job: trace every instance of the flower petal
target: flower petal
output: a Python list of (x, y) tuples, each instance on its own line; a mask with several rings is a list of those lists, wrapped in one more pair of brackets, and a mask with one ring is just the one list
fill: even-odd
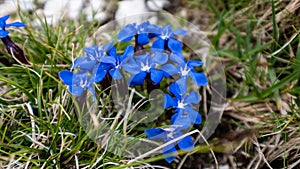
[(135, 86), (142, 85), (144, 82), (144, 80), (146, 76), (146, 72), (142, 72), (144, 71), (141, 72), (137, 74), (132, 76), (128, 81), (129, 86)]
[(174, 94), (177, 99), (180, 100), (181, 100), (181, 95), (184, 93), (181, 93), (180, 89), (177, 83), (172, 83), (169, 88), (169, 91), (173, 94)]
[(201, 114), (200, 116), (199, 112), (196, 111), (191, 107), (188, 106), (185, 108), (192, 123), (196, 124), (200, 124), (202, 121)]
[(4, 38), (4, 37), (8, 36), (9, 32), (4, 30), (0, 30), (0, 38)]
[(187, 136), (185, 137), (178, 142), (178, 146), (181, 150), (188, 151), (194, 148), (194, 143), (191, 137), (189, 136)]
[(122, 74), (120, 73), (119, 69), (113, 69), (109, 71), (110, 74), (112, 78), (118, 80), (122, 78)]
[(178, 153), (174, 145), (175, 144), (171, 144), (167, 146), (162, 149), (162, 153), (165, 159), (168, 163), (171, 163), (176, 157), (176, 156)]
[(173, 64), (166, 64), (162, 66), (160, 70), (164, 71), (164, 76), (167, 78), (176, 74), (180, 72), (179, 71)]
[(101, 82), (104, 78), (107, 72), (107, 71), (102, 69), (98, 69), (96, 73), (95, 80), (95, 82)]
[(163, 129), (159, 128), (152, 128), (145, 130), (145, 132), (146, 136), (150, 139), (160, 139), (164, 140), (166, 137), (165, 131)]
[(175, 82), (178, 86), (180, 94), (182, 95), (186, 93), (187, 91), (187, 80), (189, 80), (185, 77), (182, 77), (180, 78)]
[(126, 42), (131, 40), (136, 33), (137, 31), (135, 27), (135, 24), (130, 24), (126, 26), (122, 29), (120, 31), (117, 38), (118, 40), (118, 41), (122, 42)]
[(149, 43), (150, 39), (149, 41), (148, 34), (146, 33), (141, 33), (143, 34), (138, 34), (137, 38), (139, 38), (137, 40), (138, 44), (144, 45)]
[(164, 48), (165, 40), (164, 40), (160, 38), (158, 38), (158, 39), (154, 41), (152, 45), (152, 49), (153, 51), (158, 50), (164, 50)]
[(151, 74), (150, 75), (151, 79), (154, 83), (156, 85), (161, 82), (162, 78), (163, 78), (164, 72), (153, 68), (150, 69)]
[(182, 50), (182, 43), (179, 41), (173, 38), (169, 38), (168, 42), (168, 46), (171, 51), (175, 53), (180, 53)]
[(6, 15), (0, 18), (0, 21), (4, 21), (3, 22), (7, 21), (10, 16), (9, 14), (7, 15)]
[(153, 63), (162, 65), (163, 64), (167, 62), (168, 60), (168, 54), (163, 52), (155, 52), (153, 57), (151, 61)]
[(74, 73), (67, 70), (63, 70), (59, 72), (59, 76), (61, 80), (62, 80), (64, 84), (68, 85), (72, 85), (73, 74)]
[(109, 52), (107, 52), (109, 56), (116, 56), (117, 54), (117, 52), (115, 47), (111, 47), (108, 51)]
[(83, 88), (79, 86), (74, 86), (70, 85), (69, 88), (70, 93), (77, 96), (81, 96), (83, 92)]
[(179, 30), (173, 30), (173, 33), (178, 36), (184, 36), (188, 35), (188, 32), (182, 29), (177, 29)]
[(104, 63), (111, 64), (112, 65), (116, 65), (116, 61), (115, 57), (111, 56), (106, 56), (102, 58), (101, 62)]
[(196, 60), (189, 60), (187, 63), (188, 66), (191, 67), (196, 67), (204, 65), (203, 64), (203, 62)]
[(165, 94), (164, 99), (164, 109), (171, 108), (177, 106), (177, 104), (174, 100), (169, 94)]
[(199, 86), (203, 86), (207, 85), (208, 81), (207, 78), (204, 73), (202, 73), (192, 72), (191, 75), (192, 78), (195, 83)]
[(121, 61), (125, 61), (127, 59), (131, 59), (128, 57), (132, 57), (134, 53), (134, 48), (130, 45), (128, 45), (125, 50), (123, 55), (122, 56)]
[(182, 67), (186, 64), (183, 58), (183, 57), (180, 56), (176, 54), (172, 53), (170, 56), (170, 60), (174, 61), (175, 62), (181, 67)]
[(126, 71), (132, 74), (136, 74), (140, 72), (141, 70), (140, 64), (139, 66), (134, 59), (128, 59), (127, 62), (122, 64), (122, 66), (124, 69)]
[(180, 111), (176, 113), (173, 116), (172, 114), (171, 120), (171, 124), (174, 125), (178, 126), (181, 129), (186, 129), (190, 127), (191, 125), (191, 121), (189, 116), (188, 115), (184, 115), (183, 112), (185, 110), (180, 110)]
[(14, 26), (15, 27), (25, 27), (26, 25), (24, 23), (20, 22), (14, 22), (12, 23), (6, 24), (6, 27)]
[(184, 100), (186, 103), (199, 104), (200, 100), (200, 94), (196, 92), (194, 90), (190, 92), (190, 93)]

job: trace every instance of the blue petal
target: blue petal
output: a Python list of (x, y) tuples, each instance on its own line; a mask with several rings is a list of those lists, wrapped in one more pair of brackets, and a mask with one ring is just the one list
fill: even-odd
[(165, 132), (163, 129), (157, 128), (152, 128), (145, 130), (145, 132), (146, 136), (150, 139), (163, 139), (163, 141), (166, 137)]
[(185, 108), (192, 123), (196, 124), (200, 124), (202, 121), (201, 114), (200, 116), (199, 112), (196, 111), (192, 108), (188, 106)]
[(108, 51), (108, 53), (107, 51), (108, 55), (112, 56), (116, 56), (117, 54), (116, 48), (115, 47), (111, 47)]
[(178, 112), (173, 115), (172, 114), (171, 120), (171, 124), (174, 125), (178, 126), (181, 129), (186, 129), (190, 127), (191, 125), (191, 121), (189, 117), (190, 116), (184, 115), (182, 113), (182, 111)]
[(112, 69), (114, 70), (110, 70), (109, 72), (112, 78), (118, 80), (122, 78), (122, 76), (119, 70), (120, 69)]
[(123, 55), (122, 56), (121, 60), (122, 62), (126, 60), (126, 59), (130, 59), (130, 57), (132, 57), (134, 53), (134, 48), (130, 45), (128, 45), (125, 50)]
[(186, 64), (183, 58), (183, 57), (180, 56), (176, 54), (172, 53), (170, 56), (170, 60), (174, 61), (175, 62), (181, 67), (182, 67)]
[(177, 104), (174, 100), (169, 94), (165, 94), (164, 99), (164, 109), (168, 108), (172, 107), (170, 108), (177, 106)]
[(126, 71), (132, 74), (136, 74), (140, 72), (141, 71), (141, 67), (137, 64), (135, 60), (131, 59), (129, 59), (127, 63), (122, 64), (122, 66), (124, 69)]
[(24, 23), (20, 22), (14, 22), (12, 23), (6, 24), (6, 27), (14, 26), (15, 27), (25, 27), (26, 25)]
[(138, 43), (139, 44), (144, 45), (149, 43), (150, 39), (149, 41), (148, 34), (146, 33), (142, 33), (144, 34), (138, 34), (137, 38), (138, 37), (137, 41)]
[(130, 24), (128, 25), (122, 29), (120, 31), (117, 38), (120, 42), (126, 42), (131, 40), (136, 33), (137, 31), (135, 27), (135, 24)]
[(180, 100), (181, 99), (181, 95), (185, 94), (183, 93), (181, 93), (180, 89), (177, 83), (172, 83), (169, 88), (169, 91), (173, 94), (174, 94), (177, 99)]
[(178, 36), (184, 36), (188, 35), (188, 32), (182, 29), (177, 29), (179, 30), (173, 30), (173, 33)]
[(8, 36), (9, 32), (4, 30), (0, 30), (0, 38), (4, 38), (4, 37)]
[(146, 72), (141, 72), (137, 74), (132, 76), (129, 80), (129, 86), (135, 86), (142, 85), (144, 82), (144, 80), (146, 76)]
[(203, 64), (203, 62), (195, 60), (189, 60), (187, 63), (188, 66), (191, 67), (196, 67), (204, 65)]
[(200, 94), (194, 91), (191, 91), (191, 92), (184, 100), (186, 103), (199, 104), (200, 100)]
[(74, 73), (67, 70), (63, 70), (59, 72), (59, 76), (61, 80), (62, 80), (64, 84), (68, 85), (72, 85), (73, 74)]
[(162, 66), (160, 70), (164, 71), (165, 74), (164, 74), (166, 78), (167, 78), (176, 74), (180, 72), (179, 71), (173, 64), (166, 64)]
[(151, 63), (159, 64), (161, 65), (167, 62), (168, 60), (168, 54), (167, 54), (163, 52), (155, 52), (153, 57), (151, 61), (153, 62)]
[(106, 70), (98, 69), (96, 73), (95, 80), (95, 82), (101, 82), (104, 78), (107, 72)]
[(172, 25), (166, 25), (168, 26), (164, 26), (161, 31), (161, 35), (163, 35), (167, 37), (168, 38), (172, 36)]
[(8, 15), (6, 15), (0, 18), (0, 21), (4, 21), (2, 22), (8, 21), (6, 20), (10, 17), (9, 13)]
[(175, 83), (177, 84), (181, 95), (185, 94), (187, 91), (187, 80), (189, 80), (185, 77), (182, 77), (178, 79)]
[(179, 41), (173, 38), (169, 38), (168, 42), (168, 46), (171, 51), (176, 53), (180, 53), (182, 50), (182, 43)]
[(79, 57), (75, 59), (72, 66), (71, 67), (71, 68), (75, 68), (80, 67), (81, 70), (89, 70), (93, 69), (93, 68), (96, 64), (97, 62), (95, 60), (91, 60), (87, 57)]
[(207, 85), (208, 81), (204, 73), (200, 73), (192, 72), (191, 75), (192, 78), (195, 83), (199, 86), (203, 86)]
[(140, 55), (139, 55), (135, 57), (136, 60), (138, 64), (143, 63), (144, 64), (149, 63), (151, 57), (149, 53), (144, 54)]
[(176, 157), (176, 156), (178, 153), (174, 145), (175, 144), (170, 144), (172, 145), (169, 145), (165, 147), (162, 149), (162, 153), (165, 159), (168, 163), (171, 163)]
[(150, 73), (151, 79), (154, 83), (156, 85), (162, 80), (164, 73), (165, 72), (152, 68), (150, 69), (151, 75)]
[(104, 63), (115, 65), (116, 65), (116, 61), (115, 57), (111, 56), (106, 56), (102, 58), (101, 62)]
[(187, 136), (185, 137), (178, 142), (178, 146), (181, 150), (188, 151), (194, 148), (194, 143), (191, 137), (189, 136)]
[(156, 25), (150, 24), (152, 25), (148, 25), (146, 31), (151, 34), (153, 35), (158, 34), (160, 34), (162, 30), (162, 28)]
[(153, 42), (152, 46), (152, 50), (154, 50), (154, 51), (158, 49), (160, 50), (164, 50), (164, 48), (165, 40), (164, 40), (160, 38), (159, 38)]
[(103, 45), (101, 49), (106, 52), (110, 50), (113, 46), (114, 41), (112, 41), (108, 43), (104, 45)]
[(70, 85), (69, 88), (70, 93), (77, 96), (81, 96), (83, 92), (83, 88), (79, 86), (74, 86)]

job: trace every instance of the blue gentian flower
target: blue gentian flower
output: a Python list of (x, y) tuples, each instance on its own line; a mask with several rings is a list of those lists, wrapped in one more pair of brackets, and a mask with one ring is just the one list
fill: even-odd
[(151, 30), (151, 32), (158, 32), (157, 36), (157, 40), (154, 41), (152, 45), (152, 49), (156, 49), (165, 50), (169, 49), (171, 51), (175, 53), (180, 53), (182, 50), (182, 43), (173, 37), (176, 35), (177, 36), (183, 36), (187, 35), (187, 31), (181, 29), (177, 30), (172, 30), (172, 26), (171, 25), (167, 25), (167, 26), (161, 28), (159, 27), (158, 26), (156, 30)]
[(159, 65), (165, 64), (168, 60), (168, 56), (166, 53), (160, 52), (155, 52), (152, 54), (148, 53), (133, 57), (129, 59), (128, 60), (124, 65), (123, 63), (123, 68), (128, 72), (132, 74), (132, 76), (129, 80), (129, 85), (132, 86), (136, 86), (141, 85), (143, 84), (147, 74), (149, 74), (152, 81), (156, 86), (162, 79), (164, 75), (164, 72), (156, 68)]
[(87, 90), (91, 91), (94, 97), (94, 99), (96, 99), (96, 95), (95, 91), (93, 87), (93, 83), (95, 82), (95, 76), (92, 74), (86, 71), (80, 71), (75, 73), (67, 70), (63, 70), (59, 72), (59, 76), (63, 83), (69, 86), (69, 92), (76, 96), (81, 96), (85, 90)]
[(79, 67), (81, 71), (82, 70), (93, 70), (94, 66), (101, 62), (104, 57), (105, 56), (106, 56), (108, 52), (113, 46), (113, 41), (110, 42), (102, 46), (103, 47), (99, 49), (98, 46), (93, 46), (88, 48), (84, 48), (84, 52), (86, 53), (86, 56), (76, 58), (73, 63), (71, 67), (71, 69), (73, 69)]
[(176, 83), (172, 83), (169, 88), (169, 91), (174, 95), (173, 99), (169, 94), (165, 94), (164, 104), (164, 108), (174, 108), (176, 113), (172, 116), (171, 121), (171, 123), (175, 125), (179, 125), (183, 128), (188, 128), (192, 124), (200, 124), (202, 120), (201, 116), (198, 112), (193, 109), (193, 105), (195, 105), (199, 104), (200, 100), (200, 96), (197, 92), (193, 91), (192, 91), (188, 94), (184, 93), (187, 91), (182, 91), (178, 84)]
[(148, 44), (150, 40), (149, 39), (148, 33), (150, 33), (152, 32), (149, 32), (148, 27), (152, 25), (148, 22), (150, 21), (145, 21), (147, 22), (144, 22), (139, 25), (138, 25), (135, 23), (129, 24), (127, 25), (123, 28), (120, 31), (117, 38), (120, 42), (127, 42), (131, 40), (135, 35), (137, 35), (137, 39), (136, 42), (141, 45), (143, 45)]
[[(164, 142), (168, 142), (182, 136), (181, 127), (171, 126), (172, 127), (162, 129), (160, 128), (152, 128), (145, 130), (145, 132), (146, 136), (150, 139), (162, 140)], [(165, 157), (165, 160), (169, 163), (170, 163), (177, 157), (175, 157), (177, 154), (176, 143), (180, 149), (184, 151), (188, 151), (194, 148), (194, 143), (191, 137), (189, 136), (187, 136), (183, 138), (175, 143), (171, 144), (167, 146), (162, 149), (162, 153)]]
[(179, 75), (177, 82), (180, 86), (181, 90), (187, 89), (187, 81), (190, 76), (194, 82), (194, 83), (198, 85), (199, 86), (203, 86), (207, 85), (208, 81), (205, 74), (203, 73), (201, 73), (195, 72), (195, 67), (198, 67), (203, 65), (203, 62), (195, 60), (190, 60), (186, 62), (183, 57), (177, 55), (173, 53), (170, 56), (170, 60), (171, 60), (177, 64), (177, 66), (172, 65), (174, 64), (169, 63), (162, 66), (161, 70), (165, 71), (164, 72), (166, 77), (175, 75)]
[(0, 38), (4, 38), (8, 36), (9, 32), (4, 29), (7, 27), (12, 27), (10, 26), (19, 27), (25, 27), (26, 25), (24, 23), (20, 22), (15, 22), (7, 24), (6, 23), (6, 22), (10, 16), (11, 15), (7, 15), (0, 18)]
[[(122, 77), (122, 75), (120, 71), (122, 67), (122, 64), (125, 63), (125, 60), (133, 56), (134, 52), (134, 48), (131, 46), (127, 46), (122, 56), (118, 55), (117, 54), (116, 49), (113, 47), (111, 48), (109, 52), (108, 51), (109, 56), (103, 57), (103, 58), (100, 64), (102, 64), (99, 69), (100, 72), (96, 74), (103, 74), (108, 70), (111, 77), (117, 80), (121, 79)], [(102, 68), (102, 73), (101, 71)]]

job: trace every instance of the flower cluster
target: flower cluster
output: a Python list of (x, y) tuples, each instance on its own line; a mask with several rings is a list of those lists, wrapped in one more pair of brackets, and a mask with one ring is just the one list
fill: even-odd
[[(145, 85), (158, 87), (164, 79), (171, 79), (171, 83), (168, 89), (169, 92), (164, 96), (164, 109), (172, 110), (173, 114), (171, 117), (171, 125), (166, 128), (150, 128), (145, 131), (146, 136), (150, 139), (160, 140), (166, 142), (177, 138), (181, 136), (183, 132), (187, 131), (192, 124), (200, 124), (202, 120), (200, 113), (194, 109), (200, 101), (200, 96), (198, 92), (188, 89), (189, 79), (198, 86), (205, 86), (208, 82), (204, 73), (200, 73), (195, 70), (204, 64), (201, 61), (193, 60), (186, 61), (182, 53), (182, 42), (176, 38), (180, 36), (185, 36), (189, 33), (184, 30), (172, 30), (171, 24), (163, 27), (151, 24), (147, 21), (140, 24), (128, 24), (118, 32), (117, 43), (135, 44), (133, 46), (129, 45), (125, 48), (123, 53), (118, 52), (114, 46), (115, 42), (112, 41), (100, 47), (94, 46), (83, 49), (86, 55), (75, 59), (70, 70), (63, 70), (58, 74), (64, 84), (69, 85), (69, 90), (73, 95), (80, 96), (87, 90), (92, 92), (96, 101), (97, 95), (93, 87), (94, 83), (102, 82), (105, 78), (119, 80), (125, 78), (124, 74), (131, 75), (127, 82), (130, 87)], [(194, 144), (191, 137), (187, 136), (179, 140), (175, 143), (165, 147), (162, 151), (163, 155), (166, 155), (166, 161), (171, 162), (175, 159), (176, 149), (176, 144), (182, 150), (189, 150), (193, 148)], [(133, 39), (135, 43), (130, 43)], [(174, 154), (172, 157), (168, 154)]]

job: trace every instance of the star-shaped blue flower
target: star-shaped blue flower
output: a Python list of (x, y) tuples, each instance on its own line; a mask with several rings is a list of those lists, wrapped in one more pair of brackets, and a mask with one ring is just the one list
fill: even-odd
[(95, 82), (95, 76), (92, 74), (86, 71), (80, 71), (75, 73), (67, 70), (63, 70), (59, 72), (59, 76), (63, 83), (69, 86), (69, 89), (70, 93), (76, 96), (81, 96), (85, 90), (87, 90), (91, 91), (94, 97), (94, 99), (96, 99), (96, 95), (95, 91), (93, 87), (93, 83)]
[(152, 54), (148, 53), (133, 57), (127, 60), (127, 61), (124, 65), (123, 63), (123, 68), (128, 72), (132, 74), (131, 78), (129, 80), (129, 86), (136, 86), (141, 85), (143, 84), (147, 74), (149, 74), (152, 81), (156, 86), (162, 79), (164, 75), (164, 72), (156, 68), (160, 65), (165, 64), (168, 60), (168, 56), (166, 53), (160, 52), (155, 52)]
[[(98, 77), (101, 74), (106, 74), (107, 70), (108, 71), (112, 78), (116, 79), (117, 80), (121, 79), (122, 77), (121, 71), (122, 65), (125, 61), (127, 59), (133, 56), (134, 52), (134, 48), (131, 46), (127, 46), (122, 56), (118, 55), (117, 54), (116, 50), (113, 46), (108, 52), (109, 56), (103, 57), (103, 58), (100, 64), (100, 67), (97, 72)], [(103, 76), (104, 78), (104, 75)]]
[(206, 75), (203, 73), (201, 73), (195, 72), (195, 67), (198, 67), (203, 65), (203, 62), (195, 60), (190, 60), (186, 62), (182, 56), (179, 56), (173, 53), (170, 56), (170, 60), (174, 62), (176, 65), (169, 63), (162, 66), (161, 70), (163, 70), (165, 74), (166, 77), (177, 75), (179, 76), (178, 80), (175, 82), (181, 85), (179, 86), (183, 91), (187, 89), (187, 82), (189, 77), (192, 78), (193, 82), (199, 86), (203, 86), (207, 85), (208, 81)]
[(147, 22), (144, 22), (139, 25), (138, 25), (135, 23), (129, 24), (127, 25), (123, 28), (120, 31), (117, 38), (120, 42), (127, 42), (131, 40), (136, 34), (137, 36), (137, 40), (136, 42), (141, 45), (143, 45), (148, 44), (150, 40), (149, 39), (148, 33), (152, 33), (153, 32), (149, 32), (149, 27), (151, 27), (151, 25), (148, 20)]
[[(183, 135), (180, 127), (177, 127), (173, 125), (173, 126), (167, 128), (161, 129), (163, 128), (152, 128), (145, 130), (145, 132), (146, 136), (150, 139), (157, 140), (161, 140), (164, 142), (168, 142), (177, 138)], [(177, 154), (176, 143), (180, 149), (184, 151), (188, 151), (194, 148), (194, 143), (191, 137), (189, 136), (187, 136), (183, 138), (175, 143), (171, 144), (167, 146), (162, 149), (162, 153), (165, 157), (165, 160), (169, 163), (170, 163), (177, 157), (175, 157)]]
[(96, 65), (101, 62), (102, 62), (102, 59), (106, 56), (108, 52), (113, 46), (113, 41), (110, 42), (102, 46), (103, 47), (99, 49), (98, 46), (93, 46), (88, 48), (84, 48), (84, 52), (86, 53), (86, 56), (76, 58), (73, 63), (71, 67), (71, 69), (78, 68), (79, 66), (80, 70), (82, 70), (86, 71), (89, 70), (91, 71), (94, 67)]
[(191, 107), (200, 103), (200, 96), (197, 92), (193, 91), (192, 91), (188, 94), (181, 90), (181, 89), (177, 83), (172, 83), (169, 88), (169, 91), (174, 95), (173, 99), (170, 94), (165, 94), (165, 97), (164, 108), (174, 108), (176, 113), (172, 116), (171, 121), (172, 124), (181, 126), (182, 128), (186, 128), (190, 127), (191, 124), (200, 124), (202, 121), (201, 115)]
[(7, 27), (13, 27), (11, 26), (18, 27), (25, 27), (26, 25), (24, 23), (20, 22), (15, 22), (7, 24), (6, 23), (6, 22), (10, 16), (11, 15), (7, 15), (0, 18), (0, 38), (4, 38), (8, 36), (9, 32), (4, 29)]
[(183, 36), (187, 35), (187, 31), (181, 29), (177, 30), (172, 30), (172, 26), (171, 25), (167, 25), (167, 26), (160, 28), (158, 26), (157, 30), (150, 30), (153, 32), (158, 32), (157, 35), (157, 40), (154, 41), (152, 45), (152, 49), (156, 49), (165, 50), (169, 49), (171, 51), (175, 53), (181, 53), (182, 49), (182, 43), (173, 37), (176, 35), (177, 36)]

